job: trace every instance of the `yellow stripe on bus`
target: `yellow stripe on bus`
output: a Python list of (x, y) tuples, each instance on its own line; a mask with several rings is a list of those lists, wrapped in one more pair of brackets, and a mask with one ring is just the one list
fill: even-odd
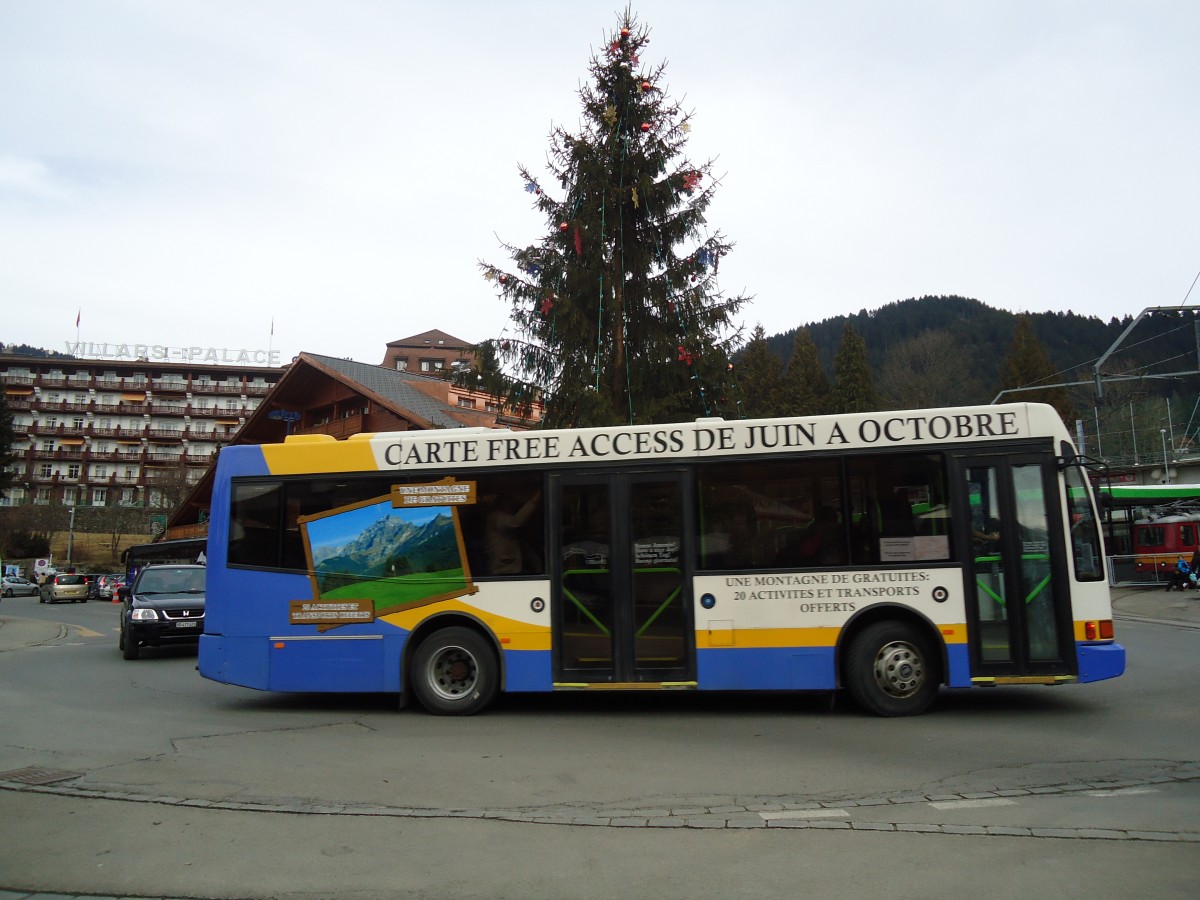
[(409, 611), (401, 611), (384, 615), (380, 619), (405, 630), (412, 631), (432, 614), (447, 612), (462, 612), (485, 623), (499, 639), (503, 650), (549, 650), (551, 646), (551, 637), (549, 628), (490, 613), (456, 599), (450, 599)]
[[(378, 467), (368, 441), (339, 441), (335, 440), (297, 441), (294, 436), (285, 444), (263, 444), (261, 449), (271, 474), (282, 475), (363, 471), (376, 471)], [(328, 437), (324, 436), (300, 436), (305, 437)]]
[[(696, 649), (751, 648), (789, 648), (835, 647), (842, 629), (835, 627), (816, 628), (746, 628), (696, 629)], [(938, 625), (942, 638), (946, 644), (966, 644), (966, 626), (962, 624)]]

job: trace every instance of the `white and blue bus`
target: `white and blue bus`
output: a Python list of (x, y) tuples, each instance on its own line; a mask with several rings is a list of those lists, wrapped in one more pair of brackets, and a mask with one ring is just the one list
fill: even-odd
[(882, 715), (920, 714), (943, 688), (1098, 681), (1122, 675), (1126, 651), (1114, 641), (1110, 599), (1093, 496), (1069, 435), (1051, 407), (1037, 403), (828, 416), (530, 431), (472, 429), (363, 434), (340, 441), (324, 436), (292, 436), (282, 444), (228, 447), (218, 457), (210, 520), (206, 625), (199, 652), (199, 672), (212, 680), (269, 691), (395, 692), (438, 714), (472, 714), (486, 707), (498, 693), (602, 690), (847, 691), (863, 709)]

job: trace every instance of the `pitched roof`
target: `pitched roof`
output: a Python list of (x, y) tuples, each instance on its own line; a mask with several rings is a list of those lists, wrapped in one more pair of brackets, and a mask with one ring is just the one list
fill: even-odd
[(439, 346), (452, 349), (471, 347), (472, 343), (448, 334), (442, 331), (434, 329), (420, 334), (387, 342), (387, 347), (410, 346), (424, 346), (428, 345)]
[(337, 377), (341, 376), (357, 389), (361, 388), (392, 409), (402, 410), (424, 420), (429, 427), (450, 428), (465, 427), (451, 414), (449, 406), (417, 388), (413, 384), (430, 379), (410, 372), (306, 352), (302, 352), (299, 357)]

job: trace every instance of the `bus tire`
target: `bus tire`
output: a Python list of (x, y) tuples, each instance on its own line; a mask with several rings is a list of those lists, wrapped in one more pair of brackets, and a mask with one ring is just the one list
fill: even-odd
[(936, 696), (939, 684), (937, 666), (928, 641), (911, 625), (896, 621), (881, 621), (869, 625), (852, 640), (847, 654), (846, 683), (852, 697), (861, 708), (877, 715), (890, 717), (918, 715), (929, 708)]
[(424, 639), (416, 650), (411, 669), (411, 682), (413, 693), (428, 712), (439, 715), (472, 715), (484, 709), (494, 697), (498, 688), (499, 667), (493, 650), (477, 632), (465, 627), (450, 627), (435, 632)]

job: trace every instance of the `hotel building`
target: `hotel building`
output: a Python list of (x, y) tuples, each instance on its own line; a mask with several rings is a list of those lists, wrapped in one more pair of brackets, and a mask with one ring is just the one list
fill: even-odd
[(285, 371), (283, 367), (213, 365), (160, 361), (39, 357), (0, 353), (0, 383), (13, 419), (13, 470), (15, 484), (0, 501), (0, 505), (47, 504), (162, 507), (172, 504), (166, 487), (198, 482), (221, 446), (229, 442)]

